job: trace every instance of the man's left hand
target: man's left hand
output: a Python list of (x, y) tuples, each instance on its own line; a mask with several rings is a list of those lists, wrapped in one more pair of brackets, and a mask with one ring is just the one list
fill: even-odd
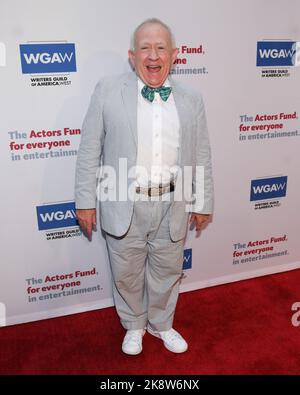
[(198, 232), (200, 231), (202, 226), (208, 222), (210, 218), (210, 214), (202, 214), (192, 213), (190, 220), (191, 227), (195, 227), (196, 232)]

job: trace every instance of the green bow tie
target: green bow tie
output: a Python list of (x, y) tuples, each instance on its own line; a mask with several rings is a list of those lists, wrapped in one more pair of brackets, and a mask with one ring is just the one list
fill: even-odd
[(155, 94), (155, 92), (158, 92), (160, 96), (163, 101), (167, 101), (167, 100), (170, 95), (172, 88), (170, 87), (166, 87), (162, 86), (158, 88), (152, 88), (148, 86), (145, 85), (141, 91), (143, 97), (151, 102), (153, 102)]

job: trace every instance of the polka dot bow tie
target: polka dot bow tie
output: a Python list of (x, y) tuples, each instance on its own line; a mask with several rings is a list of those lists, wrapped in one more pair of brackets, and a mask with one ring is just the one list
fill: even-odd
[(155, 92), (159, 93), (160, 96), (163, 101), (167, 101), (167, 100), (171, 93), (172, 88), (170, 87), (166, 87), (162, 86), (158, 88), (152, 88), (148, 86), (145, 85), (141, 91), (143, 97), (151, 102), (153, 102), (155, 94)]

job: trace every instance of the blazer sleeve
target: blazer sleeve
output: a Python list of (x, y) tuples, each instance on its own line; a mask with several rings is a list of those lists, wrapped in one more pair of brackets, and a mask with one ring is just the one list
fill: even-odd
[(83, 122), (81, 139), (77, 156), (75, 176), (75, 205), (77, 209), (89, 209), (97, 207), (96, 206), (97, 173), (99, 168), (104, 138), (103, 107), (104, 94), (103, 93), (103, 81), (100, 81), (96, 86), (91, 98), (88, 110)]
[(191, 211), (196, 213), (205, 214), (211, 214), (213, 210), (214, 191), (213, 184), (212, 165), (211, 150), (208, 132), (205, 108), (202, 96), (199, 96), (197, 101), (196, 118), (196, 167), (193, 182), (193, 192), (194, 200)]

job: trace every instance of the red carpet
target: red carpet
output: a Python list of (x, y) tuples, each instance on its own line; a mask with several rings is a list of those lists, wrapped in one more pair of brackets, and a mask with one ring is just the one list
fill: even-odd
[(124, 332), (119, 323), (114, 309), (112, 308), (31, 323), (7, 327), (0, 329), (0, 374), (298, 374), (300, 365), (300, 328), (291, 325), (291, 305), (300, 300), (300, 269), (289, 272), (200, 290), (180, 295), (174, 327), (180, 331), (189, 342), (189, 351), (181, 355), (172, 354), (164, 348), (160, 340), (148, 334), (144, 336), (144, 349), (142, 354), (133, 357), (127, 356), (120, 351), (120, 347)]

